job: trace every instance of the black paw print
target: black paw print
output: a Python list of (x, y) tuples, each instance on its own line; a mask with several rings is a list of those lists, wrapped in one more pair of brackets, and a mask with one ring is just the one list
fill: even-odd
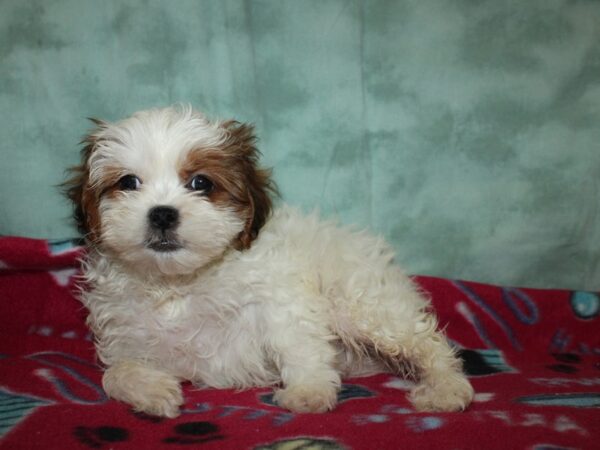
[(219, 427), (215, 424), (209, 422), (199, 421), (197, 422), (191, 422), (181, 423), (173, 427), (174, 435), (168, 437), (162, 440), (164, 443), (173, 444), (199, 444), (214, 440), (224, 439), (223, 435), (219, 434)]
[(89, 427), (79, 426), (74, 429), (74, 436), (82, 443), (92, 448), (101, 448), (105, 445), (125, 441), (129, 438), (129, 433), (125, 428), (111, 426)]
[(556, 353), (552, 355), (559, 363), (551, 365), (545, 366), (552, 370), (560, 373), (571, 374), (575, 373), (579, 371), (579, 368), (575, 365), (581, 363), (581, 358), (579, 355), (572, 353)]

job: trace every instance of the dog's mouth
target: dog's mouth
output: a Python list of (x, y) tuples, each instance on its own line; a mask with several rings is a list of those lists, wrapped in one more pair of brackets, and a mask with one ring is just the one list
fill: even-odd
[(146, 243), (146, 247), (156, 252), (163, 253), (170, 252), (174, 252), (184, 247), (177, 239), (165, 236), (164, 236), (153, 239), (149, 239)]

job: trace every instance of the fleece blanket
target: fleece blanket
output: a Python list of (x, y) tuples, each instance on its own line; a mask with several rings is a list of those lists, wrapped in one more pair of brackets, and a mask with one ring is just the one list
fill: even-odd
[(185, 402), (180, 418), (165, 419), (132, 412), (127, 405), (108, 399), (101, 386), (101, 369), (96, 363), (92, 337), (84, 324), (85, 312), (73, 295), (81, 248), (69, 243), (6, 237), (0, 239), (0, 449), (170, 449), (195, 447), (209, 449), (380, 449), (419, 448), (480, 449), (510, 448), (547, 449), (600, 448), (600, 300), (597, 293), (503, 287), (428, 277), (415, 278), (429, 295), (450, 340), (458, 347), (476, 393), (473, 404), (463, 413), (416, 413), (405, 397), (411, 383), (390, 374), (345, 380), (336, 410), (325, 414), (293, 414), (274, 405), (270, 389), (234, 390), (195, 389), (184, 384)]

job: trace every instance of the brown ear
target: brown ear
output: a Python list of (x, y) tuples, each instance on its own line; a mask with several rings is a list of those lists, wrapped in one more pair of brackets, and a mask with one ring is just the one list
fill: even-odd
[[(97, 140), (94, 131), (84, 138), (81, 142), (84, 146), (81, 151), (81, 163), (67, 170), (72, 176), (61, 185), (65, 194), (73, 202), (73, 215), (79, 231), (89, 240), (93, 242), (99, 237), (100, 229), (100, 220), (98, 208), (99, 196), (95, 189), (92, 188), (89, 181), (89, 160), (97, 145)], [(89, 119), (100, 128), (104, 126), (103, 122), (96, 119)]]
[(244, 229), (238, 237), (234, 247), (240, 250), (249, 248), (270, 215), (272, 208), (271, 194), (277, 195), (277, 189), (271, 178), (271, 170), (258, 168), (259, 150), (255, 147), (256, 139), (253, 125), (243, 124), (236, 121), (230, 121), (223, 124), (229, 135), (226, 145), (228, 151), (232, 152), (241, 165), (241, 172), (244, 176), (243, 185), (244, 208), (247, 219)]

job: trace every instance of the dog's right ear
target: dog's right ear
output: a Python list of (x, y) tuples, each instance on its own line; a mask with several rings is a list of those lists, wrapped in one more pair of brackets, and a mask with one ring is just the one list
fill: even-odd
[(235, 249), (241, 250), (249, 248), (270, 215), (272, 208), (272, 202), (271, 195), (277, 195), (277, 188), (271, 177), (271, 171), (257, 166), (260, 152), (256, 147), (256, 139), (253, 126), (232, 120), (221, 124), (229, 136), (224, 147), (233, 154), (232, 160), (236, 162), (235, 173), (241, 174), (239, 185), (243, 187), (240, 192), (237, 192), (236, 199), (246, 215), (246, 225), (234, 244)]
[(95, 124), (96, 128), (89, 133), (80, 143), (83, 147), (81, 151), (81, 163), (68, 169), (68, 172), (71, 176), (61, 185), (66, 196), (72, 201), (73, 207), (73, 215), (78, 229), (88, 241), (94, 242), (99, 238), (100, 232), (100, 220), (98, 206), (100, 197), (96, 189), (90, 184), (90, 169), (89, 164), (90, 158), (96, 149), (98, 142), (98, 133), (104, 128), (106, 128), (106, 123), (100, 120), (93, 118), (88, 119)]

